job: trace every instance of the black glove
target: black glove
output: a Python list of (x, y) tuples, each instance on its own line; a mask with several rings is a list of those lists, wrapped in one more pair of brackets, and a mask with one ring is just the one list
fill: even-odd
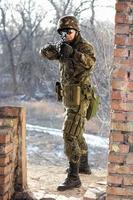
[(60, 48), (61, 48), (60, 53), (63, 57), (67, 58), (71, 57), (74, 51), (72, 47), (69, 45), (65, 43), (63, 43)]
[(62, 101), (62, 90), (60, 82), (56, 82), (55, 90), (56, 92), (58, 101)]
[(40, 50), (40, 55), (45, 58), (45, 57), (52, 60), (59, 57), (60, 56), (56, 49), (56, 46), (53, 44), (46, 44), (48, 45), (44, 45), (46, 46)]

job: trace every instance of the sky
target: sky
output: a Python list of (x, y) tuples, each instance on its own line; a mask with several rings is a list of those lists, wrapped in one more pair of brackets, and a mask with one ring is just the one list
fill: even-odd
[[(99, 20), (102, 21), (108, 21), (114, 24), (115, 20), (115, 6), (116, 0), (96, 0), (95, 7), (96, 20), (99, 21)], [(44, 19), (43, 24), (42, 24), (44, 28), (48, 26), (50, 27), (52, 24), (53, 23), (49, 24), (49, 21), (52, 21), (53, 17), (53, 14), (52, 9), (53, 9), (48, 1), (49, 0), (38, 0), (37, 2), (38, 6), (40, 4), (45, 6), (43, 6), (48, 12), (47, 17), (48, 18)], [(88, 15), (88, 9), (85, 13), (84, 11), (83, 14), (81, 16), (82, 19), (87, 17)], [(74, 1), (74, 5), (78, 5), (80, 4), (80, 0), (72, 0)], [(57, 0), (53, 0), (55, 1)], [(45, 1), (45, 5), (44, 3)], [(43, 1), (43, 4), (42, 3)]]
[[(102, 21), (109, 21), (113, 23), (114, 23), (115, 15), (115, 6), (116, 0), (96, 0), (95, 7), (96, 19)], [(42, 5), (42, 1), (44, 3), (45, 1), (44, 7), (48, 9), (47, 10), (51, 11), (51, 7), (49, 3), (48, 4), (48, 0), (38, 0), (37, 2)], [(72, 0), (74, 1), (74, 5), (78, 5), (80, 4), (80, 0)], [(87, 11), (82, 14), (82, 18), (84, 18), (88, 15), (88, 11)], [(49, 12), (49, 18), (52, 18), (52, 12)]]
[[(97, 19), (101, 20), (102, 21), (109, 21), (113, 23), (114, 23), (115, 13), (115, 4), (116, 0), (97, 0), (97, 4), (95, 5), (97, 5), (95, 9), (97, 17)], [(112, 7), (109, 7), (110, 6)]]
[[(108, 21), (112, 23), (114, 23), (115, 13), (115, 4), (116, 0), (96, 0), (95, 4), (95, 8), (96, 20), (99, 21)], [(47, 11), (47, 16), (44, 20), (43, 23), (43, 27), (49, 27), (53, 24), (49, 22), (53, 20), (54, 11), (53, 13), (53, 8), (49, 2), (47, 1), (49, 0), (33, 0), (36, 2), (37, 8), (37, 10), (40, 4), (42, 8), (45, 11)], [(89, 16), (88, 11), (88, 9), (85, 13), (84, 11), (81, 17), (83, 19)], [(78, 6), (80, 4), (81, 0), (72, 0), (74, 1), (74, 5)], [(21, 0), (6, 0), (13, 4), (15, 4)], [(58, 2), (58, 0), (54, 0), (54, 2)], [(24, 0), (26, 1), (28, 0)]]

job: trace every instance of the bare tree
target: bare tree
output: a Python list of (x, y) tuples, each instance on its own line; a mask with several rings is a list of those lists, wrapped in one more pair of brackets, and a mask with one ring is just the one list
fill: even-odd
[[(34, 90), (33, 85), (35, 85), (35, 79), (37, 76), (37, 70), (36, 66), (38, 66), (37, 59), (38, 59), (36, 53), (36, 40), (39, 38), (41, 33), (41, 37), (44, 31), (42, 30), (40, 25), (42, 21), (45, 17), (46, 13), (41, 12), (41, 10), (37, 11), (36, 9), (35, 11), (36, 6), (34, 1), (30, 0), (26, 1), (23, 0), (16, 5), (16, 6), (11, 9), (11, 6), (8, 1), (2, 8), (2, 6), (0, 7), (1, 15), (1, 19), (0, 38), (2, 42), (3, 48), (7, 47), (5, 52), (4, 50), (3, 55), (3, 56), (10, 67), (10, 69), (9, 67), (11, 73), (13, 85), (13, 93), (16, 94), (19, 90), (19, 86), (18, 84), (20, 80), (18, 78), (18, 72), (20, 72), (19, 67), (23, 68), (23, 62), (24, 64), (24, 68), (26, 71), (26, 62), (27, 64), (27, 72), (29, 72), (29, 66), (31, 66), (30, 72), (29, 74), (31, 82), (28, 82), (28, 75), (22, 78), (23, 79), (27, 79), (27, 85), (31, 85), (30, 92)], [(8, 16), (10, 11), (10, 20), (8, 19), (6, 11), (8, 10)], [(24, 85), (23, 89), (24, 88), (29, 88)], [(8, 8), (8, 9), (5, 9), (5, 7)]]
[(113, 34), (114, 28), (113, 24), (112, 24), (105, 22), (97, 22), (97, 20), (93, 26), (86, 21), (82, 22), (83, 26), (82, 25), (84, 35), (88, 41), (89, 40), (92, 43), (95, 49), (96, 55), (96, 67), (92, 76), (92, 79), (93, 83), (96, 87), (97, 92), (100, 97), (100, 102), (101, 102), (99, 110), (97, 117), (101, 124), (101, 129), (99, 130), (99, 134), (107, 134), (107, 128), (109, 128), (109, 101), (110, 81), (111, 75), (113, 68)]
[(95, 7), (94, 6), (95, 0), (91, 0), (90, 7), (91, 7), (91, 11), (92, 13), (90, 18), (90, 22), (92, 26), (94, 25), (95, 17)]
[(17, 86), (16, 71), (16, 67), (14, 59), (14, 55), (13, 48), (14, 43), (21, 34), (24, 28), (24, 15), (22, 11), (20, 14), (22, 20), (22, 24), (17, 31), (17, 33), (16, 33), (11, 37), (10, 37), (8, 32), (7, 30), (8, 22), (6, 20), (6, 11), (1, 7), (0, 6), (1, 14), (1, 20), (2, 30), (0, 30), (0, 32), (2, 36), (2, 37), (5, 41), (6, 45), (8, 49), (9, 56), (9, 60), (11, 69), (11, 72), (13, 84), (13, 91), (15, 95), (17, 92)]
[(21, 80), (23, 80), (24, 85), (24, 89), (27, 95), (32, 97), (35, 92), (37, 86), (37, 82), (39, 81), (38, 75), (39, 71), (38, 55), (36, 52), (37, 46), (37, 42), (38, 36), (40, 39), (40, 33), (42, 37), (43, 32), (40, 25), (42, 21), (45, 17), (46, 16), (46, 12), (38, 11), (36, 10), (36, 6), (35, 1), (31, 0), (27, 0), (29, 1), (24, 1), (20, 4), (22, 5), (18, 5), (19, 9), (23, 10), (24, 14), (25, 27), (20, 39), (22, 46), (21, 51), (22, 53), (20, 54), (19, 61), (18, 65), (20, 66)]

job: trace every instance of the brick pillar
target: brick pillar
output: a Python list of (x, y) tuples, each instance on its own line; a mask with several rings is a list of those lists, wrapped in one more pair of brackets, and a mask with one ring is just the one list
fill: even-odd
[(107, 200), (133, 200), (133, 0), (117, 0), (116, 4), (115, 33), (114, 63), (116, 68), (113, 72), (112, 77), (111, 103), (111, 125), (110, 137), (109, 152), (108, 161), (107, 194)]
[(25, 112), (24, 108), (16, 107), (0, 107), (0, 200), (10, 200), (12, 196), (14, 196), (15, 193), (24, 191), (25, 188), (27, 188), (27, 175), (26, 158), (25, 143), (26, 139), (25, 134)]

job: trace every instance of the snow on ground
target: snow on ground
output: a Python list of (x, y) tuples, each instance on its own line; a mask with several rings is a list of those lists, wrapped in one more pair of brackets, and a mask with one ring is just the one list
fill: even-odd
[[(67, 166), (67, 159), (65, 154), (64, 153), (64, 143), (62, 135), (63, 135), (62, 131), (58, 129), (49, 128), (36, 125), (28, 124), (26, 125), (27, 131), (27, 154), (28, 162), (32, 164), (38, 165), (46, 165), (63, 166)], [(107, 166), (108, 146), (108, 139), (103, 137), (93, 135), (85, 134), (84, 133), (88, 147), (88, 157), (90, 166), (94, 169), (105, 169)]]
[[(90, 146), (97, 147), (106, 148), (104, 149), (108, 148), (108, 142), (109, 142), (108, 138), (100, 137), (101, 136), (96, 136), (88, 134), (84, 134), (84, 136), (86, 140), (86, 141)], [(26, 127), (28, 131), (34, 131), (38, 132), (49, 133), (51, 135), (59, 136), (62, 137), (62, 134), (63, 136), (62, 130), (50, 128), (40, 126), (36, 125), (27, 124)]]

